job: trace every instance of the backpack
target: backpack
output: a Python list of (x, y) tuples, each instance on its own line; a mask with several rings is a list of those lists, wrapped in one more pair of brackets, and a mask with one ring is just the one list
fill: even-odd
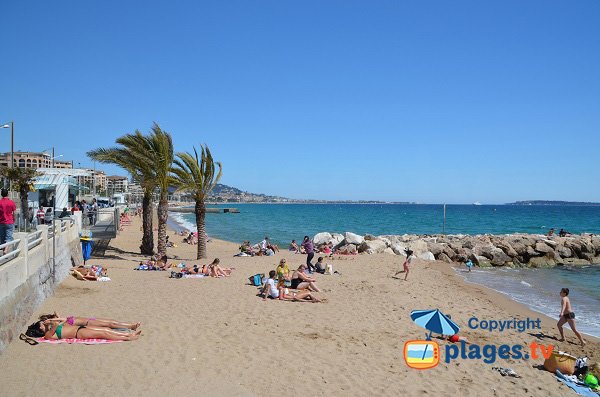
[(263, 279), (265, 275), (263, 274), (256, 274), (250, 277), (249, 276), (250, 283), (254, 286), (261, 286), (262, 284), (262, 279)]

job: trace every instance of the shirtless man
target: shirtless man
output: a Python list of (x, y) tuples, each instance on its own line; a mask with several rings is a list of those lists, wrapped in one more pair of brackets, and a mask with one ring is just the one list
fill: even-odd
[(561, 300), (561, 307), (560, 318), (557, 324), (557, 326), (561, 336), (560, 342), (565, 341), (563, 326), (567, 321), (572, 330), (578, 338), (582, 346), (586, 344), (581, 335), (576, 329), (575, 322), (575, 314), (572, 310), (570, 301), (568, 297), (569, 292), (569, 288), (562, 288), (560, 292)]

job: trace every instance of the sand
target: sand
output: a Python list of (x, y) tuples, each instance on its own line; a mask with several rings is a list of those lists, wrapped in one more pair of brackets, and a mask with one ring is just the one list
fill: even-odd
[[(486, 288), (465, 283), (446, 263), (416, 261), (407, 282), (389, 277), (401, 266), (401, 258), (386, 254), (362, 255), (329, 261), (342, 275), (317, 275), (319, 285), (328, 301), (323, 304), (265, 301), (257, 297), (257, 289), (248, 283), (247, 277), (257, 273), (268, 273), (282, 257), (295, 267), (305, 261), (305, 256), (282, 251), (274, 257), (234, 258), (238, 244), (214, 240), (208, 244), (210, 260), (194, 261), (196, 247), (181, 243), (182, 237), (169, 233), (179, 247), (168, 249), (175, 262), (207, 263), (215, 257), (221, 258), (222, 265), (236, 267), (231, 277), (220, 279), (170, 279), (167, 272), (142, 272), (133, 270), (141, 258), (137, 253), (140, 239), (139, 218), (133, 224), (111, 242), (104, 258), (94, 258), (87, 263), (108, 266), (111, 282), (82, 282), (69, 277), (35, 314), (57, 311), (61, 314), (112, 318), (124, 321), (141, 321), (143, 333), (138, 341), (95, 346), (41, 344), (34, 347), (16, 339), (0, 358), (2, 381), (0, 395), (11, 396), (67, 396), (73, 394), (124, 396), (128, 395), (235, 396), (327, 395), (332, 396), (400, 395), (523, 396), (569, 395), (570, 391), (555, 380), (551, 374), (538, 368), (542, 360), (500, 360), (495, 364), (512, 368), (521, 375), (520, 379), (503, 377), (481, 360), (458, 359), (449, 363), (441, 362), (436, 368), (421, 371), (408, 368), (403, 359), (404, 341), (424, 338), (425, 331), (410, 320), (410, 310), (440, 308), (461, 326), (461, 334), (477, 344), (529, 344), (533, 341), (553, 344), (576, 355), (588, 355), (593, 362), (599, 359), (599, 342), (591, 337), (585, 349), (576, 345), (574, 335), (567, 330), (568, 344), (540, 335), (538, 330), (522, 333), (512, 330), (502, 333), (468, 329), (467, 320), (474, 315), (481, 319), (542, 318), (543, 334), (556, 336), (555, 320), (544, 317)], [(449, 342), (439, 341), (443, 351)]]

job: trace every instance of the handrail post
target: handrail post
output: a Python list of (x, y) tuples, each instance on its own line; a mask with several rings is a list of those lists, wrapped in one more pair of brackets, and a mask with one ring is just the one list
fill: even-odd
[(29, 233), (21, 232), (17, 232), (13, 234), (14, 240), (20, 240), (19, 245), (12, 248), (15, 249), (20, 249), (19, 255), (15, 258), (22, 258), (27, 265), (26, 270), (25, 279), (27, 279), (31, 273), (29, 268), (28, 251), (28, 243)]

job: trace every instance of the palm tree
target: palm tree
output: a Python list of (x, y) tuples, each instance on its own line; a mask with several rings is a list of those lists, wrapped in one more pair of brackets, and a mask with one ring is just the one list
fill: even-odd
[(0, 176), (4, 177), (12, 182), (12, 187), (19, 193), (21, 212), (24, 221), (28, 220), (30, 215), (28, 205), (28, 200), (27, 196), (28, 192), (34, 191), (33, 184), (35, 177), (43, 175), (33, 168), (27, 168), (13, 167), (13, 168), (2, 166), (0, 169)]
[[(174, 181), (179, 190), (184, 190), (191, 193), (195, 201), (195, 213), (198, 236), (197, 255), (197, 259), (207, 258), (205, 233), (206, 235), (205, 217), (206, 212), (205, 199), (220, 179), (222, 174), (222, 166), (220, 162), (214, 162), (208, 146), (205, 145), (201, 147), (201, 156), (199, 160), (197, 149), (194, 148), (194, 155), (187, 152), (177, 153), (178, 159), (174, 160), (175, 167), (172, 169)], [(215, 175), (215, 164), (218, 168), (218, 173)]]
[(99, 162), (114, 164), (126, 170), (131, 174), (134, 181), (138, 182), (143, 189), (142, 209), (143, 211), (142, 226), (143, 232), (142, 242), (140, 248), (141, 253), (147, 255), (152, 255), (154, 250), (153, 229), (153, 217), (152, 198), (155, 187), (154, 178), (154, 171), (151, 163), (147, 160), (146, 155), (147, 139), (139, 130), (134, 133), (125, 135), (116, 139), (116, 143), (121, 146), (110, 148), (101, 148), (93, 150), (86, 154), (91, 158)]
[(157, 123), (154, 123), (150, 135), (146, 137), (146, 144), (144, 147), (146, 155), (146, 159), (153, 169), (153, 182), (159, 190), (159, 201), (157, 209), (158, 223), (158, 253), (162, 255), (166, 254), (166, 233), (168, 214), (168, 190), (172, 181), (171, 171), (174, 158), (173, 144), (171, 135), (167, 132), (162, 130)]

